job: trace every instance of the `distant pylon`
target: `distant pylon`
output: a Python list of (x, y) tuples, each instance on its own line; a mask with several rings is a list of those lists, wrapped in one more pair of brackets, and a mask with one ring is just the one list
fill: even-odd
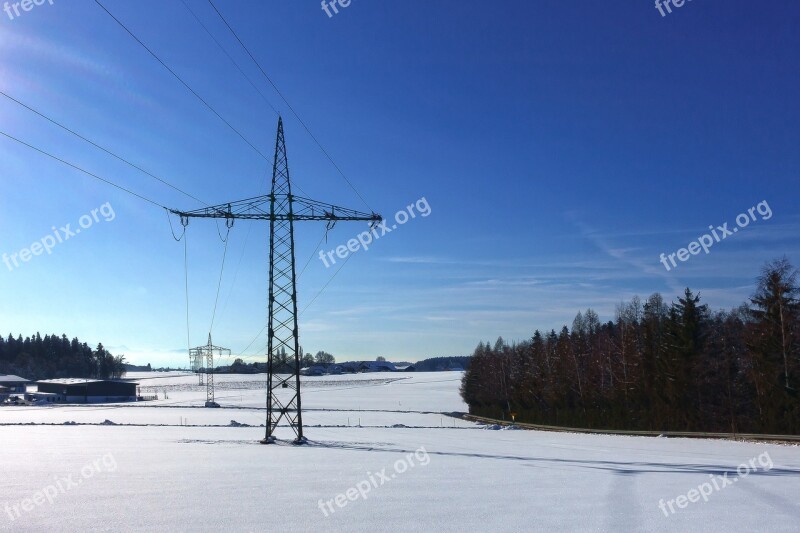
[[(207, 397), (205, 407), (217, 407), (215, 400), (214, 367), (214, 356), (215, 352), (219, 355), (230, 355), (232, 350), (212, 345), (211, 335), (209, 332), (207, 345), (196, 347), (190, 349), (190, 359), (198, 366), (205, 362), (206, 385)], [(202, 385), (202, 373), (200, 380)]]
[(196, 347), (189, 350), (190, 363), (191, 371), (197, 374), (198, 378), (198, 383), (200, 386), (204, 385), (204, 372), (200, 372), (204, 364), (202, 356), (198, 353)]

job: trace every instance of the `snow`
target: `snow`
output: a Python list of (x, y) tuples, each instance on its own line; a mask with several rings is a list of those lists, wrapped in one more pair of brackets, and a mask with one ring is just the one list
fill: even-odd
[[(198, 386), (196, 376), (181, 374), (138, 374), (141, 385), (159, 391), (159, 400), (134, 404), (6, 407), (0, 409), (0, 438), (3, 481), (0, 496), (0, 528), (4, 531), (390, 531), (719, 531), (797, 531), (800, 520), (800, 447), (773, 444), (555, 433), (522, 430), (485, 431), (481, 425), (449, 417), (445, 413), (468, 410), (458, 395), (461, 373), (371, 374), (303, 378), (304, 418), (309, 445), (298, 447), (281, 442), (270, 447), (257, 444), (264, 432), (264, 376), (217, 376), (219, 409), (204, 409), (205, 389)], [(665, 517), (658, 500), (672, 501), (718, 476), (736, 477), (736, 467), (753, 459), (758, 470), (729, 484)], [(291, 430), (281, 427), (278, 437), (289, 440)], [(773, 467), (768, 468), (757, 461), (767, 454)]]

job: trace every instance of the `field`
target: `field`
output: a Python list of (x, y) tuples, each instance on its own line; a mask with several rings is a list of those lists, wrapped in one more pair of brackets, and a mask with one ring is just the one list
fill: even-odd
[(219, 409), (204, 409), (205, 389), (198, 386), (196, 377), (183, 374), (139, 374), (143, 394), (159, 394), (159, 400), (134, 404), (5, 407), (0, 410), (3, 484), (0, 506), (0, 528), (5, 531), (441, 531), (717, 531), (725, 530), (796, 531), (800, 516), (800, 447), (723, 441), (568, 434), (489, 428), (448, 415), (466, 409), (458, 394), (461, 373), (392, 374), (303, 378), (304, 419), (308, 446), (289, 445), (290, 429), (282, 428), (281, 442), (271, 446), (257, 444), (264, 432), (264, 376), (217, 376)]

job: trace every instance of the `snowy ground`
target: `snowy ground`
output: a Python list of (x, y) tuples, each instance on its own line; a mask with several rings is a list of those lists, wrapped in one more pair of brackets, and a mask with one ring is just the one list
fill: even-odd
[[(147, 394), (159, 393), (159, 401), (109, 406), (3, 407), (0, 411), (0, 480), (0, 530), (17, 531), (406, 531), (793, 531), (800, 531), (800, 447), (703, 440), (603, 436), (487, 429), (443, 414), (467, 409), (458, 396), (459, 373), (396, 374), (304, 378), (303, 397), (309, 446), (263, 446), (264, 376), (217, 376), (219, 409), (202, 409), (206, 390), (197, 386), (196, 377), (176, 374), (139, 381)], [(278, 437), (290, 438), (288, 427)]]

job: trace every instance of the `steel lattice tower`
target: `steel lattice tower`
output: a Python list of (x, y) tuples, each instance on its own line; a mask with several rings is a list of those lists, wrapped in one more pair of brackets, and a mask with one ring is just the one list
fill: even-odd
[[(205, 360), (206, 374), (206, 390), (207, 394), (206, 407), (218, 407), (215, 401), (214, 366), (214, 354), (221, 355), (225, 354), (230, 355), (232, 350), (212, 345), (211, 335), (209, 332), (207, 345), (197, 347), (190, 349), (190, 358), (197, 362), (197, 364), (202, 364)], [(202, 385), (202, 373), (200, 380)]]
[[(264, 443), (269, 443), (274, 440), (273, 432), (282, 418), (287, 418), (296, 435), (296, 442), (303, 443), (300, 385), (300, 360), (297, 315), (297, 299), (294, 242), (294, 224), (293, 201), (282, 119), (279, 119), (274, 158), (270, 208), (270, 247), (268, 347), (267, 430)], [(276, 388), (274, 369), (275, 358), (279, 353), (288, 357), (281, 357), (281, 364), (288, 362), (292, 372), (286, 378), (278, 378), (279, 384)]]
[(198, 375), (198, 384), (202, 386), (204, 382), (203, 372), (199, 371), (203, 367), (203, 363), (201, 355), (197, 352), (198, 348), (192, 348), (189, 350), (189, 354), (191, 370)]
[[(295, 434), (294, 444), (301, 444), (306, 441), (303, 435), (300, 384), (300, 354), (298, 325), (294, 230), (294, 221), (322, 221), (330, 228), (338, 221), (367, 221), (375, 225), (383, 220), (377, 213), (366, 213), (298, 196), (292, 193), (282, 118), (279, 117), (274, 159), (271, 194), (189, 211), (170, 210), (181, 217), (181, 223), (186, 227), (190, 218), (206, 218), (225, 219), (229, 228), (236, 219), (255, 220), (268, 220), (270, 224), (270, 236), (267, 363), (268, 371), (266, 435), (261, 442), (267, 444), (275, 442), (275, 431), (284, 418)], [(278, 375), (287, 365), (289, 374)], [(214, 379), (210, 374), (206, 381)], [(265, 210), (269, 203), (269, 213)]]

